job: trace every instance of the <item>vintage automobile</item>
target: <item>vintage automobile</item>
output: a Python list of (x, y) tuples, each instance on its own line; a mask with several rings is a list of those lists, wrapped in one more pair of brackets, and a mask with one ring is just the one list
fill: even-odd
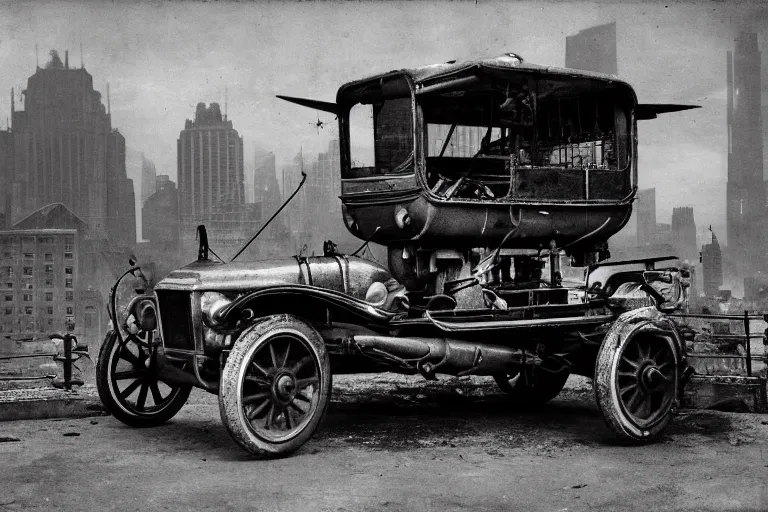
[[(388, 248), (388, 268), (353, 254), (338, 254), (333, 243), (326, 243), (323, 255), (253, 263), (212, 260), (204, 226), (200, 226), (198, 260), (162, 278), (151, 294), (138, 293), (121, 313), (116, 307), (117, 281), (109, 300), (113, 327), (101, 348), (97, 367), (100, 398), (118, 420), (139, 427), (163, 424), (181, 409), (194, 386), (218, 395), (223, 423), (235, 441), (256, 456), (279, 456), (295, 451), (309, 439), (327, 411), (333, 373), (400, 372), (435, 379), (438, 374), (492, 376), (513, 404), (540, 404), (557, 396), (571, 373), (593, 378), (596, 401), (609, 428), (624, 441), (648, 442), (661, 432), (674, 416), (688, 373), (683, 341), (667, 312), (686, 307), (686, 270), (654, 268), (662, 259), (638, 260), (609, 271), (607, 240), (627, 223), (637, 186), (637, 121), (689, 106), (639, 104), (631, 86), (614, 76), (530, 64), (514, 53), (493, 58), (394, 71), (341, 86), (335, 103), (282, 96), (300, 105), (335, 113), (339, 118), (343, 220), (349, 231), (365, 242), (380, 243)], [(562, 282), (562, 258), (587, 269), (585, 281), (568, 289)], [(125, 275), (142, 272), (133, 262)]]

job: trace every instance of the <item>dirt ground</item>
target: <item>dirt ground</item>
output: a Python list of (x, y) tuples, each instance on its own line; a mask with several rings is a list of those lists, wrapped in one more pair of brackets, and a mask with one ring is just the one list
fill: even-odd
[(311, 441), (292, 457), (267, 461), (253, 460), (231, 441), (220, 421), (216, 397), (197, 391), (177, 417), (162, 427), (134, 430), (107, 416), (72, 420), (0, 422), (0, 510), (114, 510), (137, 511), (158, 510), (357, 511), (402, 510), (649, 511), (768, 511), (768, 416), (702, 411), (683, 411), (657, 443), (640, 447), (621, 446), (610, 436), (596, 408), (589, 382), (574, 379), (560, 397), (544, 407), (514, 411), (490, 381), (477, 378), (426, 383), (419, 377), (365, 376), (335, 377), (333, 402), (324, 423)]

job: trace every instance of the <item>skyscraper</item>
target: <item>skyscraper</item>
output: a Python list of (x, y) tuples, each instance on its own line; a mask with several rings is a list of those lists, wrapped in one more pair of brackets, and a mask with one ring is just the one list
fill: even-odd
[(704, 292), (707, 297), (713, 297), (717, 295), (719, 288), (723, 283), (722, 262), (721, 250), (716, 236), (712, 230), (711, 244), (707, 244), (702, 247), (702, 260), (703, 272)]
[(142, 168), (141, 175), (141, 202), (142, 206), (146, 202), (148, 198), (156, 192), (156, 170), (153, 162), (145, 157), (144, 152), (141, 155)]
[(183, 229), (207, 221), (218, 212), (240, 210), (245, 202), (244, 177), (243, 141), (232, 125), (231, 121), (222, 116), (219, 104), (211, 103), (208, 107), (203, 103), (198, 103), (194, 120), (187, 120), (177, 142), (177, 160), (180, 212)]
[(178, 252), (180, 236), (179, 225), (179, 199), (176, 184), (166, 175), (158, 175), (156, 179), (156, 192), (150, 196), (144, 204), (142, 211), (144, 231), (142, 236), (149, 241), (154, 251), (161, 253), (169, 253), (174, 254)]
[(677, 207), (673, 209), (671, 226), (672, 244), (679, 258), (693, 263), (698, 258), (698, 247), (696, 237), (696, 227), (694, 219), (694, 212), (692, 207)]
[(583, 30), (572, 36), (566, 36), (566, 67), (617, 75), (616, 25), (617, 23), (613, 22), (608, 24), (591, 27)]
[(635, 205), (637, 224), (637, 245), (640, 246), (652, 245), (656, 243), (656, 211), (655, 188), (638, 190), (635, 201)]
[(753, 259), (746, 255), (757, 253), (760, 242), (765, 235), (761, 232), (761, 219), (765, 212), (766, 198), (763, 177), (763, 160), (761, 110), (761, 57), (757, 44), (757, 33), (742, 33), (736, 38), (734, 52), (727, 52), (727, 81), (728, 165), (727, 200), (726, 214), (728, 247), (734, 254), (738, 262), (746, 263)]
[(112, 128), (110, 111), (102, 104), (100, 92), (94, 90), (92, 76), (83, 68), (69, 68), (67, 54), (63, 63), (55, 51), (51, 51), (51, 59), (44, 68), (38, 68), (30, 78), (24, 91), (24, 111), (15, 111), (15, 101), (12, 105), (12, 133), (14, 149), (13, 174), (6, 179), (6, 201), (10, 202), (11, 225), (37, 208), (60, 201), (96, 230), (105, 232), (116, 241), (124, 245), (135, 244), (135, 211), (126, 203), (134, 201), (133, 182), (127, 178), (125, 168), (125, 140), (118, 130)]

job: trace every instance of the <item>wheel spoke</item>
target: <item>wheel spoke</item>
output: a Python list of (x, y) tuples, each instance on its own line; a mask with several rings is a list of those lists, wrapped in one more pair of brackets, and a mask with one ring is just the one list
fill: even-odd
[(270, 407), (266, 416), (265, 429), (269, 430), (273, 421), (273, 416), (275, 409), (274, 405), (270, 403)]
[(244, 377), (246, 381), (260, 386), (269, 386), (270, 382), (266, 379), (265, 378), (248, 375)]
[(298, 412), (302, 415), (305, 415), (307, 411), (302, 410), (297, 404), (295, 401), (293, 401), (289, 403), (289, 407), (293, 408), (294, 410)]
[(135, 366), (142, 366), (141, 362), (137, 356), (130, 351), (127, 346), (123, 346), (119, 352), (119, 358), (125, 360), (129, 362)]
[(636, 415), (644, 419), (648, 419), (651, 415), (651, 397), (649, 394), (641, 403), (641, 405)]
[(137, 400), (136, 404), (136, 408), (140, 410), (145, 408), (146, 401), (148, 390), (148, 385), (146, 381), (141, 384), (141, 388)]
[(162, 404), (163, 398), (157, 383), (155, 380), (150, 383), (150, 389), (155, 406)]
[(637, 377), (636, 373), (634, 372), (620, 371), (618, 371), (618, 377), (631, 378), (636, 379)]
[(260, 392), (252, 395), (244, 396), (242, 401), (243, 405), (247, 405), (252, 404), (270, 396), (270, 392)]
[(312, 357), (310, 356), (306, 356), (302, 358), (293, 366), (291, 370), (294, 374), (298, 374), (306, 365), (312, 363)]
[(633, 414), (636, 414), (637, 409), (640, 402), (642, 402), (643, 397), (641, 392), (637, 388), (627, 403), (627, 406)]
[(620, 390), (620, 396), (624, 397), (627, 393), (631, 391), (636, 392), (637, 388), (637, 384), (631, 384)]
[(272, 403), (269, 400), (265, 400), (262, 404), (258, 406), (253, 408), (247, 415), (248, 421), (252, 421), (263, 411)]
[(313, 377), (309, 378), (301, 379), (297, 380), (297, 388), (299, 389), (303, 389), (309, 386), (314, 385), (319, 385), (319, 378), (315, 377)]
[(621, 360), (631, 366), (632, 368), (637, 369), (639, 366), (636, 362), (630, 359), (626, 356), (622, 356)]
[(283, 412), (283, 416), (285, 420), (286, 424), (287, 429), (293, 429), (290, 416), (288, 409), (284, 409)]
[(295, 395), (295, 398), (305, 402), (309, 404), (311, 400), (301, 392), (297, 392)]
[(288, 360), (291, 346), (290, 339), (287, 341), (285, 353), (283, 357), (283, 361), (282, 362), (281, 367), (286, 367)]
[(251, 364), (255, 369), (255, 370), (260, 373), (265, 377), (269, 376), (268, 375), (268, 371), (263, 368), (254, 361), (252, 361)]
[(146, 374), (146, 370), (138, 369), (134, 369), (130, 370), (124, 371), (114, 373), (114, 380), (123, 380), (135, 378), (142, 378)]
[(277, 368), (279, 367), (274, 347), (274, 343), (270, 343), (269, 346), (269, 350), (271, 358), (273, 368)]
[(142, 380), (137, 380), (127, 386), (120, 394), (120, 398), (124, 400), (128, 398), (142, 383)]

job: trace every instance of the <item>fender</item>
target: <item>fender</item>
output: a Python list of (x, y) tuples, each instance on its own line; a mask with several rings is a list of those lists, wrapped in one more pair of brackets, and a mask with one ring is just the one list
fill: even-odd
[(219, 312), (217, 320), (223, 323), (233, 323), (240, 318), (244, 309), (257, 307), (260, 303), (280, 297), (289, 297), (293, 300), (311, 300), (316, 301), (331, 309), (342, 310), (352, 314), (367, 322), (378, 324), (388, 324), (398, 313), (387, 311), (376, 307), (366, 302), (337, 291), (307, 285), (289, 284), (256, 290), (239, 297)]
[(623, 337), (634, 336), (638, 331), (652, 332), (661, 336), (668, 336), (672, 341), (677, 351), (680, 362), (684, 366), (685, 345), (672, 320), (655, 307), (651, 306), (628, 311), (622, 314), (612, 325), (605, 336), (604, 343), (611, 343), (618, 344)]

